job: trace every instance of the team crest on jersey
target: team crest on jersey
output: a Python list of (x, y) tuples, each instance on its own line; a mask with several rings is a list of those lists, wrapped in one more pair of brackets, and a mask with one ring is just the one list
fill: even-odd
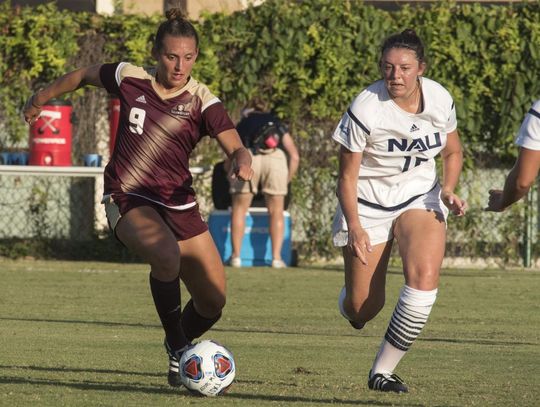
[(176, 105), (172, 110), (171, 108), (171, 113), (174, 115), (179, 116), (183, 118), (189, 118), (190, 116), (190, 112), (192, 108), (192, 103), (191, 101), (186, 103)]

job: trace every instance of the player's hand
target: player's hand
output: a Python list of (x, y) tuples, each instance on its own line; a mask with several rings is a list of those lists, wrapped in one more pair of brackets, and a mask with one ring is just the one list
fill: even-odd
[(468, 203), (464, 200), (459, 198), (455, 193), (451, 192), (447, 192), (443, 191), (441, 194), (441, 198), (446, 207), (456, 216), (464, 216), (468, 208)]
[(505, 208), (503, 207), (502, 202), (503, 191), (501, 190), (489, 190), (489, 193), (488, 204), (486, 208), (484, 208), (485, 211), (500, 212), (504, 211)]
[(23, 113), (24, 119), (27, 123), (31, 125), (32, 124), (36, 121), (39, 116), (41, 112), (41, 108), (35, 105), (33, 101), (34, 101), (34, 95), (33, 95), (28, 98), (23, 108)]
[(236, 160), (233, 160), (231, 170), (231, 179), (238, 179), (242, 181), (248, 181), (252, 179), (254, 171), (251, 167), (251, 166), (243, 164), (237, 165)]
[(369, 253), (373, 251), (370, 241), (370, 239), (367, 233), (363, 228), (359, 227), (354, 227), (349, 229), (348, 234), (348, 240), (347, 247), (355, 257), (358, 257), (361, 262), (366, 265), (368, 264), (367, 258)]

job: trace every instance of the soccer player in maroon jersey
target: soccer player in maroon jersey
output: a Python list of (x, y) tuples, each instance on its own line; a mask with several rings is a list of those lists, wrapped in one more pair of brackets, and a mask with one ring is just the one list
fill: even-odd
[[(191, 342), (212, 327), (219, 319), (226, 300), (226, 284), (224, 270), (220, 256), (198, 209), (189, 168), (189, 156), (196, 145), (205, 134), (216, 138), (232, 163), (232, 171), (238, 179), (248, 180), (252, 178), (251, 156), (244, 147), (221, 101), (204, 86), (189, 75), (198, 55), (198, 35), (192, 24), (185, 20), (177, 8), (167, 11), (167, 20), (159, 26), (151, 54), (157, 62), (155, 68), (147, 69), (126, 63), (99, 64), (82, 68), (66, 74), (30, 97), (24, 108), (25, 121), (33, 123), (48, 100), (87, 85), (103, 87), (120, 98), (121, 104), (120, 120), (114, 150), (104, 172), (105, 183), (103, 200), (109, 223), (116, 236), (123, 244), (150, 264), (150, 286), (155, 305), (165, 332), (165, 345), (169, 358), (169, 385), (180, 386), (178, 362), (182, 352)], [(191, 299), (181, 311), (179, 278), (181, 278), (191, 295)]]

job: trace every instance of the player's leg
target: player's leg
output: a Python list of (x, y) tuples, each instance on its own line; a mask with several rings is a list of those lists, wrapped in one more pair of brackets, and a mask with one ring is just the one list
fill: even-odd
[(180, 276), (191, 295), (191, 298), (184, 308), (182, 315), (182, 326), (187, 338), (191, 341), (201, 336), (213, 326), (219, 319), (226, 300), (226, 279), (223, 265), (219, 253), (209, 232), (205, 232), (186, 240), (180, 241), (179, 244), (182, 257)]
[(232, 252), (230, 261), (230, 265), (236, 267), (241, 267), (241, 250), (245, 229), (246, 214), (252, 202), (254, 196), (257, 194), (260, 177), (260, 166), (261, 160), (260, 155), (252, 155), (252, 163), (253, 175), (251, 181), (242, 181), (236, 178), (230, 180), (230, 191), (232, 199), (231, 216), (231, 234)]
[(284, 236), (284, 205), (285, 195), (273, 195), (265, 194), (266, 205), (268, 209), (269, 219), (269, 230), (272, 247), (272, 266), (278, 268), (286, 267), (282, 259), (281, 254)]
[(288, 191), (288, 173), (287, 158), (284, 151), (276, 148), (273, 152), (261, 155), (261, 189), (265, 196), (265, 201), (269, 216), (269, 229), (272, 246), (272, 266), (276, 268), (282, 268), (286, 266), (281, 257), (284, 235), (284, 207), (285, 197)]
[(340, 311), (344, 317), (350, 321), (352, 326), (360, 330), (365, 323), (374, 318), (383, 307), (385, 302), (385, 291), (386, 273), (393, 243), (392, 227), (396, 215), (360, 204), (359, 211), (361, 225), (368, 234), (372, 248), (372, 252), (367, 253), (367, 264), (363, 264), (347, 247), (348, 239), (347, 222), (339, 206), (333, 221), (332, 232), (334, 245), (342, 248), (345, 273), (345, 286), (341, 291), (338, 301)]
[(180, 288), (179, 284), (180, 254), (176, 238), (157, 211), (149, 206), (141, 206), (132, 209), (123, 216), (116, 227), (115, 232), (120, 241), (129, 249), (150, 264), (151, 268), (150, 277), (150, 285), (156, 308), (166, 334), (167, 341), (173, 349), (180, 349), (188, 343), (180, 324)]
[(149, 263), (151, 267), (150, 278), (150, 287), (155, 306), (165, 332), (165, 346), (169, 355), (169, 370), (168, 381), (171, 386), (180, 386), (179, 372), (178, 368), (179, 354), (189, 343), (181, 324), (181, 304), (179, 278), (180, 262), (180, 254), (177, 239), (156, 209), (149, 206), (140, 206), (130, 210), (122, 216), (115, 229), (115, 233), (119, 239), (126, 247)]
[(232, 197), (231, 226), (231, 239), (232, 245), (231, 266), (237, 267), (241, 267), (241, 256), (240, 256), (243, 238), (245, 229), (246, 215), (252, 201), (254, 195), (251, 193), (234, 193)]
[(345, 285), (340, 296), (339, 307), (342, 314), (350, 321), (352, 326), (357, 329), (361, 329), (366, 323), (375, 317), (384, 306), (385, 298), (385, 290), (386, 274), (392, 246), (392, 241), (388, 241), (373, 246), (372, 252), (367, 255), (367, 264), (362, 263), (358, 257), (353, 256), (352, 252), (346, 247), (343, 248), (343, 252), (345, 273)]
[(400, 253), (403, 263), (405, 278), (405, 285), (402, 290), (383, 341), (374, 362), (371, 372), (369, 384), (371, 389), (387, 391), (407, 391), (407, 387), (403, 384), (402, 380), (393, 373), (397, 365), (420, 333), (426, 322), (436, 298), (440, 269), (444, 254), (446, 227), (444, 216), (438, 212), (416, 209), (406, 211), (399, 216), (394, 226), (394, 235), (398, 243)]

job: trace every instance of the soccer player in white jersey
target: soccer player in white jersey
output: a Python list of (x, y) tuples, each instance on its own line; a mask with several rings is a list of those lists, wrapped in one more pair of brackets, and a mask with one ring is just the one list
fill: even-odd
[(516, 138), (516, 143), (519, 147), (519, 151), (517, 159), (513, 167), (506, 178), (503, 190), (490, 190), (488, 204), (486, 211), (502, 212), (511, 205), (519, 200), (528, 193), (536, 178), (540, 169), (540, 99), (535, 102), (527, 113)]
[[(191, 77), (191, 71), (198, 55), (198, 35), (192, 24), (183, 18), (180, 9), (172, 9), (167, 12), (167, 19), (158, 27), (152, 54), (157, 63), (153, 69), (147, 69), (122, 62), (92, 65), (66, 74), (33, 95), (27, 102), (24, 109), (25, 119), (31, 124), (38, 116), (42, 107), (48, 100), (86, 85), (101, 86), (121, 99), (120, 121), (113, 154), (104, 171), (104, 202), (108, 221), (116, 237), (129, 249), (151, 265), (149, 281), (152, 297), (165, 334), (164, 344), (169, 358), (168, 382), (172, 386), (180, 386), (179, 360), (183, 351), (193, 339), (198, 338), (219, 320), (226, 300), (226, 282), (223, 264), (206, 224), (200, 215), (189, 169), (189, 156), (197, 143), (206, 135), (216, 139), (231, 161), (233, 174), (244, 181), (252, 178), (251, 155), (243, 146), (239, 136), (221, 101), (210, 92), (208, 88)], [(191, 298), (181, 310), (180, 277), (191, 294)]]
[[(409, 29), (385, 39), (381, 49), (380, 67), (383, 79), (372, 84), (356, 97), (342, 118), (332, 137), (340, 144), (338, 185), (337, 191), (339, 203), (333, 223), (333, 240), (335, 245), (342, 248), (345, 272), (345, 285), (340, 294), (338, 303), (341, 313), (355, 329), (360, 329), (378, 314), (385, 302), (385, 278), (394, 238), (397, 242), (402, 261), (405, 281), (385, 335), (368, 377), (368, 388), (379, 391), (408, 392), (407, 385), (393, 372), (425, 325), (436, 298), (440, 270), (445, 250), (446, 218), (449, 211), (458, 216), (464, 215), (467, 203), (454, 193), (462, 167), (462, 150), (458, 134), (455, 107), (451, 96), (440, 84), (422, 76), (426, 68), (423, 44), (414, 31)], [(440, 182), (437, 176), (435, 158), (439, 153), (442, 158), (443, 177)]]

